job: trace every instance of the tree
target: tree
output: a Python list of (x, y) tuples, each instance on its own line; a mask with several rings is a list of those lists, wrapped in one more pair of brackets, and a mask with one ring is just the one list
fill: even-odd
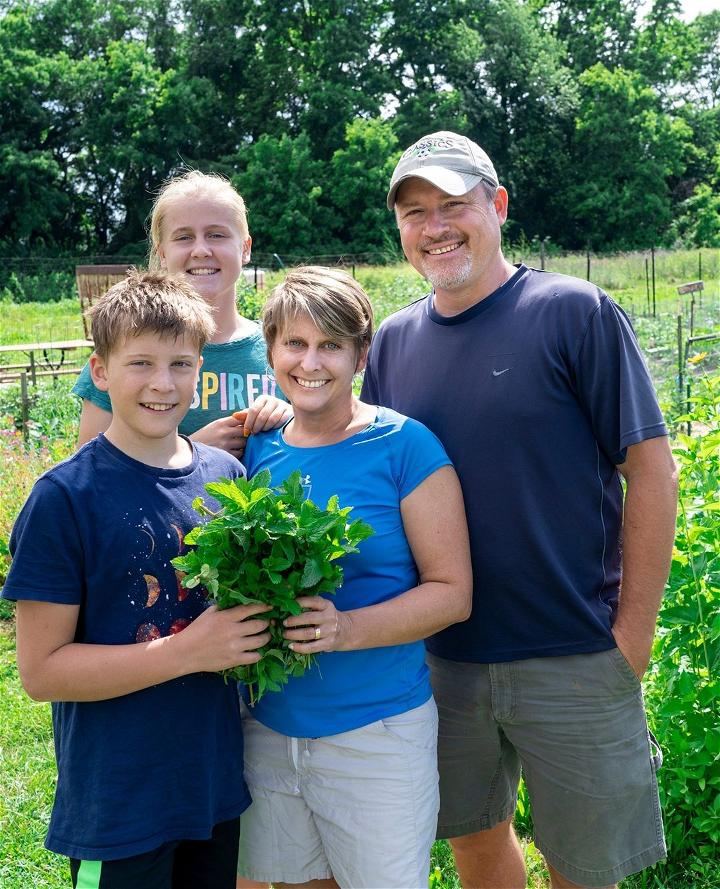
[(568, 213), (577, 225), (575, 246), (589, 245), (595, 249), (622, 249), (647, 247), (666, 241), (672, 218), (671, 181), (683, 172), (686, 144), (691, 134), (688, 125), (664, 112), (656, 94), (638, 74), (620, 69), (612, 71), (598, 64), (581, 75), (580, 81), (583, 93), (575, 134), (573, 178), (567, 190)]
[(641, 0), (545, 0), (531, 0), (530, 6), (537, 11), (539, 19), (566, 48), (566, 63), (578, 74), (600, 62), (610, 69), (627, 66), (636, 41), (637, 32), (635, 21), (641, 4)]
[(44, 57), (27, 46), (32, 30), (30, 13), (26, 10), (11, 9), (0, 21), (0, 225), (3, 249), (23, 254), (34, 249), (64, 246), (78, 221), (77, 213), (72, 209), (72, 191), (67, 172), (61, 164), (53, 143), (54, 112), (49, 103), (55, 83), (62, 74), (63, 64)]
[(528, 235), (552, 235), (563, 238), (566, 213), (560, 197), (570, 161), (569, 148), (578, 96), (570, 71), (563, 65), (561, 45), (550, 35), (544, 32), (529, 9), (511, 0), (501, 0), (495, 3), (467, 2), (463, 19), (447, 27), (443, 38), (444, 76), (460, 96), (460, 106), (467, 121), (466, 132), (487, 150), (511, 196), (509, 234), (516, 238), (521, 231)]
[(396, 252), (397, 237), (394, 216), (386, 209), (386, 195), (393, 169), (399, 157), (398, 143), (391, 124), (380, 119), (366, 120), (358, 118), (346, 127), (345, 146), (334, 152), (330, 165), (330, 196), (341, 224), (335, 233), (339, 242), (352, 245), (353, 252), (368, 252), (390, 248), (390, 252)]
[(337, 223), (328, 201), (324, 176), (325, 165), (312, 157), (309, 137), (304, 133), (296, 138), (264, 136), (238, 153), (234, 162), (244, 170), (233, 178), (233, 182), (245, 199), (255, 250), (264, 253), (293, 254), (292, 261), (305, 257), (338, 252), (341, 248), (330, 235)]

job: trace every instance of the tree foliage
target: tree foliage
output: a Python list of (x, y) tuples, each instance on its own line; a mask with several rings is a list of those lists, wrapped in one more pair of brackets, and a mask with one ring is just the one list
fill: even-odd
[(487, 149), (511, 195), (509, 236), (549, 238), (565, 247), (619, 248), (668, 244), (677, 238), (699, 244), (717, 241), (717, 148), (720, 132), (720, 13), (705, 14), (686, 24), (679, 16), (679, 0), (657, 0), (641, 14), (640, 0), (380, 0), (96, 0), (4, 0), (0, 6), (0, 248), (7, 255), (60, 251), (123, 252), (140, 243), (152, 195), (164, 178), (186, 165), (225, 172), (247, 197), (256, 251), (294, 256), (346, 251), (382, 251), (396, 244), (393, 219), (384, 208), (384, 195), (397, 152), (424, 133), (445, 128), (464, 132)]

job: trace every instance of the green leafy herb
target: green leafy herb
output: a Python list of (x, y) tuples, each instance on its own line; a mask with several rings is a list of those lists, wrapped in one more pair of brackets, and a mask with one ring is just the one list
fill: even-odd
[(223, 671), (224, 675), (249, 685), (251, 701), (259, 700), (266, 690), (279, 691), (290, 675), (299, 676), (314, 662), (314, 656), (294, 654), (283, 637), (283, 619), (303, 612), (297, 597), (333, 593), (343, 582), (343, 569), (336, 561), (343, 555), (358, 552), (357, 545), (373, 533), (373, 529), (361, 520), (347, 521), (352, 507), (340, 508), (337, 496), (331, 497), (324, 511), (304, 497), (299, 470), (292, 473), (281, 486), (272, 489), (270, 471), (263, 470), (251, 479), (221, 479), (205, 486), (206, 490), (222, 507), (217, 513), (211, 511), (200, 496), (194, 500), (193, 507), (200, 514), (212, 518), (191, 530), (184, 541), (195, 548), (171, 561), (174, 567), (185, 574), (181, 585), (190, 589), (201, 585), (208, 591), (208, 598), (222, 609), (242, 604), (262, 603), (272, 605), (272, 610), (263, 616), (271, 620), (271, 642), (260, 651), (263, 656), (258, 663)]

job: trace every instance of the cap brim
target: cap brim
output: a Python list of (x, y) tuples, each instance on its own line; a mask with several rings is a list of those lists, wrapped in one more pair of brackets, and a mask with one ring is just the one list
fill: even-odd
[(396, 194), (399, 187), (407, 179), (415, 177), (424, 179), (448, 194), (455, 196), (463, 195), (470, 191), (482, 181), (483, 177), (473, 174), (456, 172), (439, 166), (423, 166), (405, 174), (392, 184), (387, 196), (387, 207), (390, 211), (394, 208)]

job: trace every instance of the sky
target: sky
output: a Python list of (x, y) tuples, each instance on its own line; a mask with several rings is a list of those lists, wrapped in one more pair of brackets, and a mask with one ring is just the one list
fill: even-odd
[[(682, 18), (686, 21), (690, 21), (700, 13), (706, 13), (711, 11), (720, 9), (720, 0), (683, 0), (682, 5)], [(646, 0), (641, 5), (639, 11), (639, 17), (643, 16), (652, 4), (652, 0)]]
[(720, 9), (720, 0), (684, 0), (683, 5), (683, 18), (687, 21), (692, 20), (698, 13), (706, 13), (711, 11)]

